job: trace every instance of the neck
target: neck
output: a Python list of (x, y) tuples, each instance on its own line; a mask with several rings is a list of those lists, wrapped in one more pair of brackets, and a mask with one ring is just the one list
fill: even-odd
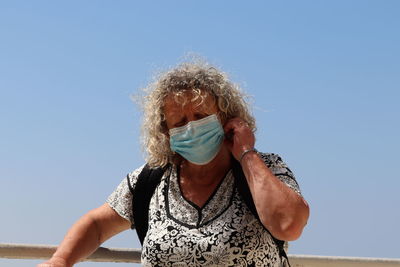
[(209, 163), (205, 165), (197, 165), (185, 160), (181, 164), (181, 175), (190, 178), (191, 182), (196, 184), (205, 186), (217, 183), (222, 179), (231, 167), (231, 154), (229, 150), (223, 145), (221, 149), (215, 158)]

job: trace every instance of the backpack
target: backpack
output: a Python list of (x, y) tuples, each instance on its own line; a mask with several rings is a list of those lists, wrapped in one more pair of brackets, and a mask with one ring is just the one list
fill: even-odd
[[(148, 229), (148, 212), (151, 198), (164, 173), (170, 166), (169, 164), (164, 167), (152, 168), (147, 164), (146, 164), (139, 175), (134, 189), (130, 182), (129, 175), (127, 175), (127, 180), (129, 188), (133, 196), (132, 201), (133, 220), (135, 224), (135, 228), (140, 241), (142, 245)], [(255, 205), (243, 171), (239, 162), (233, 159), (233, 166), (232, 168), (235, 181), (235, 185), (239, 193), (254, 216), (260, 221)], [(289, 263), (287, 255), (284, 249), (284, 241), (277, 239), (264, 227), (265, 230), (270, 234), (278, 248), (280, 257), (284, 262)]]

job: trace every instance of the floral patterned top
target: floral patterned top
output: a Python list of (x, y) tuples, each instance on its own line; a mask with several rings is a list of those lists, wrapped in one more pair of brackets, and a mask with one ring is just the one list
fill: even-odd
[[(194, 266), (282, 266), (278, 249), (269, 233), (247, 207), (235, 187), (232, 171), (228, 172), (203, 207), (199, 207), (195, 204), (185, 199), (181, 192), (176, 166), (165, 172), (151, 199), (150, 204), (148, 231), (143, 243), (141, 259), (143, 266), (169, 266), (173, 267)], [(132, 194), (125, 178), (107, 200), (108, 204), (121, 216), (131, 222), (134, 228), (132, 209)], [(299, 187), (291, 171), (278, 155), (270, 153), (260, 153), (266, 164), (277, 177), (297, 193), (301, 195)], [(128, 174), (131, 183), (134, 187), (143, 166)]]

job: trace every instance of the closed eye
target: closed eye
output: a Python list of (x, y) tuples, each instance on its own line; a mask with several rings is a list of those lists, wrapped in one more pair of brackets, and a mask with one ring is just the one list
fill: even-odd
[[(186, 125), (188, 122), (188, 120), (186, 116), (184, 117), (183, 117), (177, 122), (173, 124), (173, 128), (181, 127), (182, 126)], [(199, 120), (211, 115), (212, 114), (202, 113), (195, 113), (193, 117), (194, 117), (195, 120)]]
[(199, 120), (204, 118), (210, 115), (211, 114), (201, 113), (195, 113), (194, 116), (196, 120)]
[(183, 117), (182, 119), (173, 125), (174, 127), (175, 128), (183, 126), (187, 123), (187, 121), (186, 117)]

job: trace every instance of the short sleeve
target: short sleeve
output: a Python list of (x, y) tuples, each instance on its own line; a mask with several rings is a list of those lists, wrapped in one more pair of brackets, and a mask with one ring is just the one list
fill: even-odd
[[(106, 202), (108, 205), (122, 217), (131, 222), (133, 229), (134, 227), (132, 207), (132, 193), (130, 187), (134, 188), (136, 184), (138, 177), (144, 166), (144, 165), (139, 168), (128, 174), (111, 194), (108, 198)], [(129, 178), (130, 185), (127, 183)]]
[(260, 152), (259, 154), (264, 161), (268, 167), (274, 174), (274, 175), (294, 191), (300, 195), (301, 195), (301, 193), (299, 185), (297, 182), (293, 173), (279, 155), (272, 153), (262, 153)]

